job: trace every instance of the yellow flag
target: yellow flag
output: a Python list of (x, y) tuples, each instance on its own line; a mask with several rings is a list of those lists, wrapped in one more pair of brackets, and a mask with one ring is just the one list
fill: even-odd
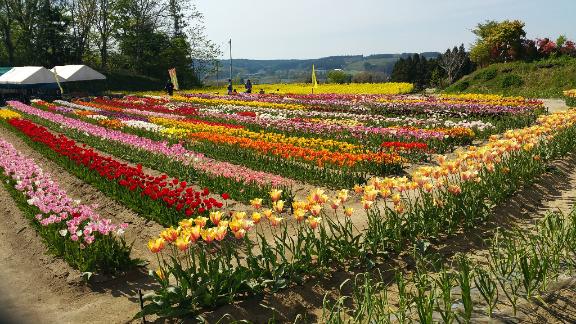
[(316, 79), (315, 68), (313, 64), (312, 69), (312, 82), (313, 88), (318, 88), (317, 77)]

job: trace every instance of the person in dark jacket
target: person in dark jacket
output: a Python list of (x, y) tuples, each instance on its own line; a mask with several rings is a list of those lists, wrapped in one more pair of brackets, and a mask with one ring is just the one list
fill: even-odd
[(252, 93), (252, 84), (250, 80), (251, 79), (248, 79), (245, 85), (246, 91), (246, 93)]
[(231, 95), (233, 91), (233, 88), (232, 81), (230, 78), (228, 81), (227, 91), (228, 89), (228, 95)]
[(169, 78), (166, 84), (165, 89), (169, 96), (173, 96), (174, 86), (171, 80)]

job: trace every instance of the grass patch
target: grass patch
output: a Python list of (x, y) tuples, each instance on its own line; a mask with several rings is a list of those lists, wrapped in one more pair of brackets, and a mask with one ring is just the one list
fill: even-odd
[(456, 82), (445, 90), (446, 93), (470, 93), (499, 94), (509, 96), (517, 96), (545, 98), (563, 98), (562, 92), (569, 89), (576, 88), (576, 58), (566, 57), (560, 57), (543, 60), (535, 62), (515, 62), (494, 64), (482, 69), (478, 70)]

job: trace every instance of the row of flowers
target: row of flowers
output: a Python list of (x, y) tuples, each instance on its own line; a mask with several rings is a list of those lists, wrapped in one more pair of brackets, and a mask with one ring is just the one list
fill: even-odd
[(563, 93), (565, 97), (565, 101), (567, 105), (568, 106), (572, 107), (576, 107), (576, 89), (571, 89), (573, 90), (567, 90), (563, 92)]
[[(262, 209), (263, 198), (255, 198), (252, 202), (253, 210), (246, 212), (233, 211), (210, 215), (212, 221), (208, 226), (203, 219), (190, 219), (176, 228), (167, 229), (149, 243), (150, 252), (172, 256), (159, 258), (159, 269), (153, 274), (162, 287), (148, 296), (144, 312), (170, 316), (178, 304), (177, 312), (195, 312), (199, 307), (214, 306), (232, 301), (236, 296), (263, 293), (265, 289), (280, 289), (292, 282), (301, 283), (304, 275), (318, 275), (337, 267), (356, 266), (380, 261), (392, 250), (401, 251), (414, 243), (414, 239), (425, 240), (456, 232), (463, 227), (470, 228), (491, 215), (493, 206), (504, 201), (515, 191), (546, 170), (546, 162), (572, 152), (576, 145), (572, 140), (576, 133), (576, 111), (568, 111), (540, 117), (536, 125), (527, 128), (508, 131), (501, 136), (493, 136), (487, 144), (458, 151), (455, 158), (440, 156), (438, 166), (417, 168), (409, 177), (374, 178), (367, 185), (354, 187), (365, 210), (368, 226), (359, 229), (353, 224), (355, 216), (347, 190), (341, 190), (331, 197), (319, 189), (313, 190), (306, 200), (292, 202), (290, 211), (286, 209), (277, 191), (270, 192), (271, 209)], [(267, 226), (272, 226), (272, 238), (261, 235), (249, 236), (247, 232)], [(298, 224), (293, 227), (287, 225), (289, 217)], [(234, 266), (223, 260), (236, 259)], [(215, 273), (226, 273), (225, 278)], [(252, 282), (246, 286), (239, 282)]]
[(567, 97), (569, 97), (576, 98), (576, 89), (571, 89), (573, 90), (567, 90), (562, 93)]
[[(50, 249), (67, 261), (72, 266), (84, 272), (107, 272), (112, 273), (129, 269), (133, 264), (129, 257), (130, 249), (125, 243), (122, 237), (129, 224), (124, 223), (119, 225), (113, 224), (110, 219), (102, 218), (95, 210), (95, 206), (84, 205), (78, 200), (73, 200), (68, 195), (49, 174), (44, 172), (34, 161), (16, 150), (10, 143), (0, 139), (0, 168), (3, 172), (2, 178), (25, 215), (29, 217)], [(2, 110), (0, 114), (1, 119), (15, 118)]]
[(492, 116), (511, 115), (526, 114), (543, 111), (544, 107), (542, 101), (528, 100), (510, 100), (506, 99), (494, 100), (471, 100), (449, 97), (430, 97), (397, 97), (381, 99), (373, 105), (375, 110), (382, 113), (407, 113), (414, 114), (432, 112), (441, 113), (449, 115), (464, 116), (474, 115), (475, 116)]
[(143, 111), (148, 112), (148, 114), (154, 113), (169, 114), (178, 114), (186, 116), (193, 115), (197, 113), (198, 108), (190, 105), (179, 105), (175, 107), (168, 107), (160, 101), (156, 102), (149, 102), (154, 99), (148, 99), (144, 101), (140, 101), (140, 98), (137, 99), (133, 97), (126, 97), (130, 100), (112, 100), (99, 97), (94, 99), (93, 101), (81, 102), (96, 108), (103, 107), (110, 109), (128, 109), (131, 111)]
[(405, 116), (397, 116), (391, 117), (379, 115), (372, 115), (341, 112), (297, 111), (282, 110), (278, 109), (274, 110), (241, 106), (222, 105), (215, 107), (200, 107), (200, 116), (212, 118), (217, 118), (231, 120), (237, 120), (240, 122), (250, 122), (251, 120), (246, 118), (257, 118), (252, 123), (263, 123), (263, 126), (281, 124), (277, 127), (283, 128), (282, 121), (287, 119), (302, 120), (323, 123), (330, 125), (335, 125), (355, 126), (359, 125), (381, 127), (387, 127), (400, 125), (407, 126), (411, 126), (428, 129), (442, 127), (461, 127), (470, 128), (476, 131), (490, 130), (496, 128), (491, 122), (479, 120), (451, 120), (432, 115), (425, 118)]
[[(190, 139), (225, 145), (236, 146), (242, 148), (282, 157), (288, 160), (296, 160), (306, 162), (310, 162), (322, 167), (326, 164), (332, 165), (338, 167), (352, 167), (364, 164), (375, 164), (377, 168), (371, 168), (377, 170), (378, 165), (389, 164), (402, 164), (403, 160), (395, 151), (389, 154), (377, 153), (349, 153), (331, 152), (323, 149), (318, 150), (295, 145), (241, 137), (223, 134), (217, 134), (210, 132), (196, 132), (192, 133), (187, 133), (186, 137)], [(168, 129), (166, 133), (173, 134), (179, 133), (183, 130), (175, 129)]]
[[(363, 83), (341, 84), (321, 84), (314, 88), (314, 93), (328, 95), (347, 95), (354, 94), (363, 95), (367, 94), (386, 95), (409, 93), (413, 91), (414, 86), (410, 83), (396, 82), (388, 82), (386, 83)], [(258, 90), (262, 89), (265, 93), (297, 95), (309, 95), (312, 89), (312, 84), (300, 83), (292, 83), (290, 84), (258, 84), (253, 87)], [(226, 88), (208, 88), (200, 91), (204, 93), (212, 93), (217, 92), (222, 93), (226, 93)]]
[(177, 95), (173, 97), (173, 99), (182, 102), (205, 105), (214, 106), (223, 104), (240, 105), (247, 105), (255, 107), (272, 108), (284, 109), (297, 110), (303, 110), (307, 109), (305, 105), (300, 104), (286, 103), (277, 103), (271, 102), (253, 101), (247, 102), (243, 100), (237, 99), (233, 97), (205, 98), (192, 96), (183, 96)]
[(242, 200), (247, 193), (253, 193), (273, 187), (290, 187), (294, 181), (272, 174), (254, 170), (234, 164), (213, 160), (186, 148), (180, 144), (171, 144), (166, 141), (158, 141), (92, 124), (87, 122), (53, 113), (16, 102), (9, 102), (12, 108), (27, 114), (52, 123), (57, 126), (56, 131), (64, 132), (68, 135), (97, 147), (101, 150), (112, 153), (118, 152), (120, 156), (133, 157), (133, 161), (144, 163), (152, 167), (161, 168), (165, 172), (173, 174), (183, 178), (192, 176), (195, 180), (204, 185), (214, 188), (211, 184), (215, 184), (219, 192), (224, 192), (234, 187), (233, 192), (229, 192), (236, 200)]
[[(56, 136), (45, 128), (37, 125), (25, 119), (13, 118), (7, 122), (37, 145), (42, 153), (49, 155), (89, 182), (95, 184), (107, 194), (127, 205), (142, 215), (155, 220), (161, 224), (167, 225), (176, 223), (183, 217), (195, 214), (204, 214), (213, 208), (221, 208), (223, 204), (209, 195), (209, 189), (198, 190), (191, 186), (187, 182), (172, 178), (164, 174), (157, 176), (144, 172), (141, 165), (134, 167), (121, 162), (111, 157), (103, 156), (84, 144), (80, 146), (63, 135)], [(227, 198), (227, 194), (222, 195)]]
[[(370, 127), (362, 125), (353, 120), (304, 120), (297, 118), (269, 118), (265, 115), (254, 118), (242, 114), (204, 111), (199, 115), (204, 119), (194, 119), (152, 118), (148, 119), (158, 126), (154, 127), (144, 122), (133, 125), (136, 127), (154, 130), (162, 131), (162, 126), (176, 126), (192, 130), (221, 132), (254, 139), (266, 137), (266, 140), (288, 142), (300, 146), (316, 148), (320, 144), (323, 148), (327, 143), (331, 147), (336, 146), (347, 151), (352, 147), (355, 152), (362, 151), (361, 147), (331, 140), (331, 138), (337, 138), (367, 146), (373, 149), (383, 140), (427, 140), (429, 145), (440, 151), (445, 150), (455, 144), (466, 144), (475, 136), (474, 132), (469, 127), (459, 127), (457, 123), (446, 121), (450, 127), (423, 129), (411, 127)], [(462, 125), (470, 126), (482, 130), (489, 125), (485, 124), (471, 124), (466, 122)], [(247, 130), (230, 131), (230, 129), (247, 127), (256, 131), (263, 131), (266, 133), (257, 133)], [(327, 139), (327, 140), (300, 138), (311, 134)], [(120, 116), (119, 118), (123, 124), (132, 127), (126, 119), (130, 116)], [(275, 134), (270, 131), (279, 131), (285, 134)], [(222, 127), (207, 129), (209, 125)], [(403, 119), (396, 119), (396, 124)], [(224, 123), (224, 121), (231, 122), (235, 124)]]
[[(387, 174), (400, 171), (403, 164), (406, 160), (399, 156), (397, 152), (379, 152), (379, 142), (375, 153), (344, 153), (310, 149), (289, 144), (269, 142), (260, 140), (212, 133), (207, 131), (193, 133), (188, 130), (172, 127), (161, 132), (184, 139), (190, 142), (187, 146), (193, 147), (195, 151), (202, 152), (222, 161), (228, 161), (245, 165), (254, 170), (260, 170), (291, 177), (308, 182), (332, 186), (351, 185), (366, 178), (365, 173), (378, 174)], [(165, 119), (165, 123), (176, 123), (191, 127), (200, 128), (205, 127), (208, 131), (217, 128), (227, 129), (221, 126), (213, 126)], [(287, 181), (274, 184), (290, 185)], [(234, 128), (230, 131), (244, 131), (239, 128)], [(203, 159), (199, 159), (192, 165), (196, 165)], [(65, 117), (60, 116), (60, 125)], [(308, 166), (302, 165), (304, 161)], [(257, 136), (261, 135), (253, 132)]]
[[(61, 100), (57, 100), (53, 102), (58, 105), (76, 109), (85, 110), (90, 110), (102, 114), (104, 111), (108, 116), (115, 117), (125, 117), (130, 116), (159, 117), (170, 118), (175, 119), (184, 118), (184, 116), (171, 113), (166, 113), (143, 109), (141, 108), (137, 109), (127, 108), (120, 108), (113, 106), (93, 103), (85, 101), (81, 101), (69, 102)], [(130, 115), (121, 115), (122, 113), (128, 114)]]
[(284, 134), (267, 131), (254, 132), (238, 126), (222, 125), (215, 125), (205, 122), (191, 122), (187, 120), (182, 121), (158, 118), (152, 118), (151, 121), (166, 127), (171, 127), (161, 132), (168, 134), (174, 135), (180, 132), (191, 134), (199, 132), (206, 132), (231, 136), (272, 143), (285, 144), (305, 148), (309, 148), (317, 150), (326, 150), (335, 152), (350, 153), (357, 153), (366, 151), (366, 149), (358, 145), (329, 139), (290, 136)]
[[(354, 142), (369, 148), (373, 149), (375, 143), (385, 140), (424, 140), (429, 141), (430, 146), (440, 149), (446, 147), (450, 144), (461, 144), (468, 143), (475, 135), (471, 128), (465, 127), (459, 127), (456, 123), (448, 124), (454, 127), (428, 128), (418, 128), (411, 126), (392, 126), (386, 127), (366, 126), (354, 119), (342, 119), (284, 118), (280, 115), (261, 115), (254, 118), (241, 113), (220, 113), (214, 110), (213, 112), (200, 112), (201, 117), (222, 120), (228, 120), (253, 129), (268, 131), (273, 130), (303, 136), (313, 135), (325, 138), (334, 138)], [(395, 124), (403, 124), (397, 120)]]
[(543, 110), (543, 102), (516, 97), (500, 97), (496, 98), (486, 97), (472, 97), (444, 96), (438, 97), (430, 96), (418, 97), (399, 95), (401, 96), (358, 96), (354, 97), (344, 96), (318, 96), (310, 95), (305, 97), (301, 96), (296, 98), (292, 96), (270, 96), (248, 95), (236, 96), (231, 98), (213, 95), (206, 95), (190, 94), (185, 97), (175, 96), (175, 100), (211, 105), (219, 105), (224, 104), (271, 108), (284, 108), (288, 106), (292, 109), (304, 110), (333, 111), (364, 113), (376, 112), (380, 113), (405, 114), (438, 113), (457, 116), (494, 116), (529, 113), (535, 110)]

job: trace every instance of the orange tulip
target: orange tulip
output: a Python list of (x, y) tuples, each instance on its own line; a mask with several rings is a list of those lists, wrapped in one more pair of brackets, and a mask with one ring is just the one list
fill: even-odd
[(201, 226), (199, 227), (204, 228), (206, 225), (206, 221), (207, 223), (208, 218), (201, 216), (197, 217), (196, 217), (194, 221), (196, 225)]
[(156, 238), (158, 239), (153, 240), (155, 239), (150, 240), (147, 245), (149, 250), (153, 253), (157, 253), (162, 251), (164, 249), (166, 242), (163, 238)]
[(353, 213), (354, 209), (351, 207), (347, 207), (344, 209), (344, 213), (347, 217), (351, 217)]
[(294, 217), (297, 222), (302, 222), (300, 221), (304, 220), (306, 214), (306, 210), (302, 209), (298, 209), (294, 210)]
[(270, 192), (270, 195), (273, 202), (274, 202), (280, 199), (283, 191), (281, 190), (276, 189), (272, 189)]
[(321, 212), (322, 208), (323, 207), (319, 205), (315, 205), (310, 208), (310, 211), (313, 216), (318, 216)]
[(367, 210), (371, 208), (373, 204), (373, 201), (369, 201), (369, 200), (362, 199), (361, 204), (362, 202), (363, 208)]
[(251, 200), (250, 201), (250, 202), (253, 208), (258, 209), (260, 209), (262, 206), (262, 199), (260, 198), (255, 198)]
[(189, 237), (190, 236), (181, 236), (177, 238), (175, 242), (176, 247), (181, 251), (186, 251), (189, 247), (191, 243)]
[(284, 201), (282, 200), (278, 200), (273, 203), (273, 207), (276, 212), (281, 214), (284, 208)]
[(257, 212), (253, 212), (252, 215), (252, 219), (254, 223), (254, 224), (258, 224), (260, 222), (262, 215), (261, 213)]
[(280, 224), (283, 220), (283, 218), (281, 217), (274, 216), (270, 218), (270, 224), (275, 227), (276, 226), (280, 225)]
[(241, 229), (235, 232), (233, 232), (236, 239), (240, 239), (244, 238), (244, 237), (246, 233), (247, 232), (243, 229)]
[(160, 233), (161, 239), (162, 237), (165, 241), (170, 243), (176, 240), (178, 236), (178, 231), (177, 231), (172, 227), (169, 228), (164, 230)]
[(219, 223), (223, 214), (219, 211), (215, 211), (210, 213), (210, 219), (213, 224), (217, 226), (218, 226)]
[(320, 223), (321, 219), (322, 218), (318, 217), (309, 216), (306, 222), (307, 222), (312, 229), (316, 229)]

